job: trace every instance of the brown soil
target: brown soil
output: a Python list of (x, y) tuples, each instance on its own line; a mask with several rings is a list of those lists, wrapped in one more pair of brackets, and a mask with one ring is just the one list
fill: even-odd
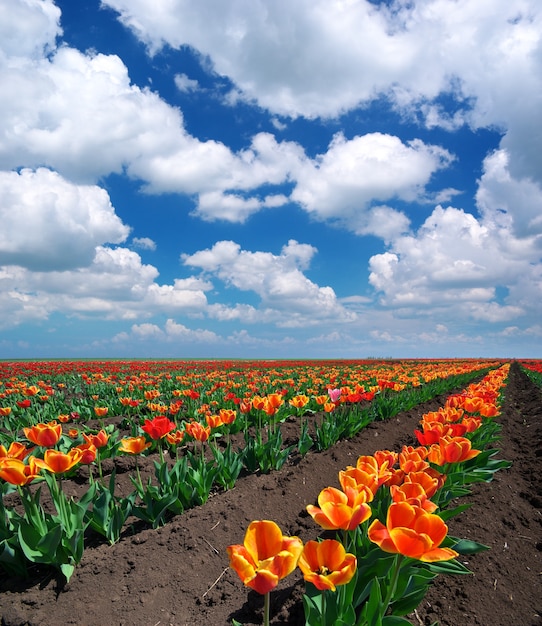
[[(398, 450), (404, 444), (415, 444), (413, 433), (422, 414), (441, 405), (446, 398), (439, 398), (384, 422), (374, 423), (352, 439), (321, 453), (309, 453), (303, 458), (292, 458), (281, 470), (265, 475), (242, 476), (232, 490), (212, 496), (205, 505), (183, 513), (158, 530), (131, 527), (120, 541), (112, 546), (99, 540), (85, 550), (84, 557), (67, 586), (48, 570), (40, 570), (27, 582), (0, 576), (1, 625), (8, 626), (55, 626), (59, 624), (139, 626), (231, 625), (232, 618), (249, 625), (261, 624), (263, 598), (245, 588), (228, 565), (226, 546), (241, 542), (248, 523), (255, 519), (273, 519), (287, 535), (297, 535), (304, 541), (318, 537), (319, 530), (305, 511), (306, 505), (315, 501), (320, 490), (329, 485), (337, 486), (337, 472), (355, 461), (360, 454), (371, 454), (377, 449)], [(467, 558), (472, 575), (439, 577), (416, 612), (409, 617), (412, 624), (426, 626), (438, 621), (441, 626), (533, 626), (542, 624), (541, 575), (542, 530), (540, 469), (542, 416), (542, 395), (517, 366), (513, 363), (499, 421), (503, 426), (499, 457), (513, 462), (511, 468), (499, 471), (492, 483), (475, 485), (468, 500), (473, 506), (450, 521), (450, 534), (490, 545), (490, 551)], [(297, 571), (283, 581), (271, 596), (272, 624), (304, 625), (301, 598), (303, 586)]]

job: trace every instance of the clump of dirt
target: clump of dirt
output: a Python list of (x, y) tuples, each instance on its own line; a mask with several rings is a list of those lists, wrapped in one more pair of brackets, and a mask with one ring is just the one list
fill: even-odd
[[(113, 546), (98, 540), (89, 546), (68, 585), (48, 570), (36, 570), (29, 581), (0, 576), (1, 625), (8, 626), (55, 626), (60, 623), (81, 626), (192, 626), (196, 624), (227, 625), (234, 619), (251, 626), (261, 623), (263, 598), (245, 588), (228, 565), (226, 546), (241, 542), (248, 523), (255, 519), (273, 519), (286, 534), (299, 536), (303, 541), (316, 538), (320, 531), (305, 511), (306, 505), (315, 501), (322, 487), (337, 485), (337, 473), (363, 454), (371, 454), (378, 449), (399, 450), (403, 444), (416, 444), (413, 434), (423, 413), (437, 409), (443, 398), (424, 404), (388, 420), (372, 424), (350, 440), (342, 441), (327, 451), (292, 458), (280, 471), (241, 477), (232, 490), (214, 495), (205, 505), (185, 512), (157, 530), (129, 525), (122, 539)], [(513, 462), (511, 468), (498, 472), (492, 483), (476, 485), (468, 499), (472, 507), (450, 521), (450, 534), (488, 544), (490, 551), (467, 558), (471, 576), (438, 577), (425, 599), (409, 618), (414, 625), (428, 626), (437, 620), (443, 626), (509, 626), (514, 623), (529, 626), (542, 625), (540, 588), (542, 537), (540, 458), (542, 454), (542, 394), (513, 362), (501, 414), (497, 419), (503, 426), (499, 457)], [(275, 625), (304, 625), (301, 578), (297, 570), (272, 593), (271, 623)]]

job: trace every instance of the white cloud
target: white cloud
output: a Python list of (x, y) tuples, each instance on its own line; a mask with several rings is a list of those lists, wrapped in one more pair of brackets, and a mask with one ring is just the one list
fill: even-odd
[[(520, 319), (536, 319), (542, 290), (541, 266), (532, 263), (533, 251), (527, 240), (521, 242), (511, 230), (505, 213), (501, 223), (492, 218), (479, 220), (459, 209), (437, 207), (416, 234), (396, 238), (387, 252), (370, 258), (370, 282), (381, 295), (381, 303), (387, 307), (399, 307), (403, 315), (439, 315), (446, 319), (455, 321), (469, 319), (496, 323)], [(504, 302), (499, 299), (498, 286), (505, 291)]]
[(197, 91), (199, 87), (199, 84), (197, 80), (191, 79), (184, 73), (174, 75), (174, 81), (177, 88), (182, 92), (188, 92)]
[[(506, 150), (501, 149), (496, 151), (487, 157), (484, 162), (484, 172), (480, 182), (476, 197), (477, 202), (485, 221), (509, 228), (513, 232), (514, 236), (522, 240), (522, 245), (540, 254), (542, 247), (542, 185), (528, 178), (514, 178), (511, 174), (509, 168), (510, 157)], [(527, 257), (527, 249), (523, 252)]]
[(125, 332), (117, 334), (111, 341), (117, 344), (121, 343), (126, 344), (135, 341), (140, 342), (151, 341), (161, 343), (191, 343), (216, 344), (222, 342), (221, 338), (213, 332), (205, 329), (199, 329), (193, 330), (177, 322), (170, 318), (166, 322), (163, 328), (151, 323), (133, 324), (129, 333)]
[(88, 265), (94, 257), (96, 246), (106, 243), (120, 243), (126, 239), (129, 233), (129, 227), (123, 224), (116, 214), (106, 191), (96, 186), (72, 184), (56, 173), (40, 167), (37, 171), (25, 169), (20, 172), (0, 172), (0, 264), (18, 265), (35, 270), (67, 270)]
[[(414, 140), (405, 144), (397, 137), (380, 133), (373, 133), (347, 140), (340, 132), (334, 138), (325, 154), (319, 156), (313, 161), (306, 161), (297, 175), (297, 185), (291, 197), (318, 219), (338, 219), (352, 230), (361, 234), (372, 233), (388, 238), (391, 234), (400, 234), (407, 225), (406, 219), (389, 208), (379, 208), (369, 215), (366, 210), (372, 202), (396, 199), (413, 202), (424, 196), (424, 189), (434, 172), (448, 165), (453, 159), (449, 152), (439, 147), (427, 145), (419, 140)], [(390, 219), (385, 226), (378, 217), (385, 217)]]
[[(0, 0), (0, 50), (8, 56), (31, 57), (40, 57), (54, 47), (56, 38), (62, 33), (59, 22), (61, 13), (59, 8), (50, 0), (26, 0), (22, 2), (14, 2), (10, 0)], [(18, 26), (16, 29), (12, 27), (15, 22)]]
[[(542, 11), (536, 0), (427, 0), (375, 4), (366, 0), (351, 2), (320, 0), (277, 1), (270, 3), (263, 0), (232, 0), (226, 4), (217, 0), (199, 10), (188, 0), (172, 0), (158, 9), (144, 0), (104, 0), (149, 48), (152, 54), (167, 44), (177, 49), (188, 44), (204, 56), (215, 73), (229, 77), (234, 82), (234, 100), (254, 101), (274, 114), (295, 117), (335, 117), (381, 96), (389, 97), (400, 110), (421, 114), (429, 128), (440, 126), (451, 131), (466, 123), (474, 127), (501, 127), (506, 133), (502, 147), (510, 150), (513, 176), (542, 178), (538, 153), (542, 138), (542, 128), (538, 122), (542, 101)], [(437, 98), (445, 94), (451, 104), (444, 108)]]
[(182, 255), (182, 260), (185, 265), (199, 268), (205, 272), (216, 276), (226, 284), (241, 290), (255, 292), (261, 299), (265, 316), (271, 315), (277, 318), (277, 324), (281, 326), (298, 326), (316, 323), (324, 319), (332, 319), (338, 322), (355, 320), (355, 314), (347, 311), (339, 302), (331, 287), (320, 287), (305, 276), (302, 271), (306, 269), (317, 250), (312, 246), (291, 240), (283, 248), (279, 256), (268, 252), (251, 252), (243, 249), (234, 241), (219, 241), (212, 248), (199, 251), (191, 255)]
[(114, 249), (97, 246), (93, 262), (86, 267), (60, 271), (31, 271), (18, 266), (0, 266), (0, 306), (5, 313), (1, 324), (3, 328), (13, 327), (26, 321), (45, 320), (54, 312), (81, 318), (95, 317), (111, 320), (132, 320), (149, 318), (158, 313), (182, 314), (190, 316), (201, 315), (207, 306), (206, 291), (213, 287), (210, 283), (195, 277), (174, 280), (172, 285), (157, 284), (158, 271), (153, 265), (143, 265), (138, 254), (126, 248), (119, 247)]
[[(235, 152), (219, 141), (201, 141), (187, 133), (181, 111), (169, 105), (155, 93), (132, 84), (126, 67), (118, 56), (81, 52), (63, 45), (42, 58), (25, 58), (11, 54), (1, 59), (0, 93), (11, 94), (0, 101), (0, 167), (11, 169), (22, 164), (33, 167), (45, 164), (72, 181), (94, 182), (111, 173), (124, 173), (143, 182), (143, 189), (149, 193), (183, 193), (196, 197), (195, 215), (208, 221), (219, 220), (241, 223), (257, 211), (283, 205), (287, 200), (281, 190), (259, 194), (260, 186), (295, 185), (292, 198), (318, 219), (331, 219), (360, 234), (370, 233), (388, 237), (405, 228), (406, 218), (390, 210), (385, 230), (363, 211), (372, 202), (381, 202), (393, 199), (415, 200), (423, 196), (425, 186), (435, 171), (448, 165), (452, 157), (446, 150), (414, 140), (406, 144), (391, 135), (371, 134), (349, 140), (338, 134), (325, 152), (312, 161), (300, 145), (290, 141), (278, 142), (272, 134), (262, 132), (254, 135), (248, 147)], [(11, 29), (15, 32), (23, 25), (9, 15)], [(51, 29), (56, 23), (56, 16), (50, 15)], [(183, 85), (194, 86), (185, 80), (179, 79)], [(157, 11), (163, 18), (168, 11)]]
[(153, 251), (156, 250), (156, 243), (151, 239), (147, 237), (134, 237), (132, 240), (132, 245), (137, 248)]

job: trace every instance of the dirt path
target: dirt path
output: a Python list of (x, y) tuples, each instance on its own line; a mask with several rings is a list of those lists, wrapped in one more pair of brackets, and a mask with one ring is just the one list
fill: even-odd
[[(399, 449), (404, 444), (415, 444), (412, 434), (422, 414), (439, 407), (446, 398), (439, 398), (389, 420), (371, 425), (350, 441), (343, 441), (326, 452), (314, 453), (269, 475), (252, 475), (238, 481), (234, 490), (212, 497), (204, 506), (188, 511), (159, 530), (144, 530), (127, 536), (114, 546), (103, 544), (87, 549), (68, 586), (61, 588), (57, 581), (45, 575), (22, 586), (6, 578), (0, 579), (1, 624), (5, 626), (54, 626), (71, 623), (80, 626), (190, 626), (201, 624), (220, 626), (231, 623), (232, 618), (251, 626), (261, 623), (262, 598), (253, 592), (248, 593), (228, 565), (226, 546), (241, 542), (248, 523), (254, 519), (274, 519), (286, 534), (299, 535), (303, 541), (316, 538), (319, 530), (305, 511), (305, 506), (315, 500), (321, 488), (337, 484), (337, 471), (354, 462), (360, 454), (371, 454), (377, 449)], [(413, 624), (429, 625), (437, 619), (442, 626), (508, 626), (512, 624), (532, 626), (540, 624), (542, 526), (539, 471), (541, 451), (542, 395), (513, 364), (502, 414), (503, 434), (500, 457), (514, 462), (511, 469), (501, 471), (490, 485), (477, 485), (471, 498), (472, 508), (450, 522), (452, 535), (471, 538), (491, 546), (491, 551), (470, 558), (469, 566), (474, 576), (440, 578), (412, 619)], [(304, 625), (301, 601), (302, 586), (297, 573), (287, 578), (272, 595), (272, 624)]]

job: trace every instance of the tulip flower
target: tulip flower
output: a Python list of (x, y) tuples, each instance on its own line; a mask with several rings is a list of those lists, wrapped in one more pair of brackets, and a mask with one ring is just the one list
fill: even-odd
[(53, 421), (46, 423), (41, 423), (31, 427), (22, 428), (27, 439), (38, 446), (49, 447), (56, 445), (60, 438), (62, 433), (62, 425), (53, 420)]
[(69, 452), (65, 453), (53, 449), (49, 449), (45, 451), (43, 459), (35, 459), (36, 466), (55, 474), (59, 474), (67, 472), (81, 462), (83, 455), (83, 450), (76, 448), (72, 448)]
[(108, 413), (108, 408), (106, 407), (94, 407), (94, 412), (97, 417), (105, 417)]
[(403, 446), (402, 450), (399, 454), (399, 464), (402, 471), (406, 473), (412, 472), (423, 471), (429, 467), (429, 463), (425, 460), (428, 453), (428, 449), (424, 447), (419, 447), (415, 448), (411, 446)]
[(90, 434), (82, 433), (83, 437), (87, 443), (94, 445), (97, 448), (101, 448), (107, 445), (108, 439), (109, 441), (109, 436), (103, 428), (96, 434)]
[(212, 414), (211, 415), (207, 415), (205, 419), (206, 419), (207, 424), (211, 429), (215, 429), (218, 428), (224, 424), (220, 415)]
[(231, 424), (236, 420), (237, 414), (236, 410), (230, 409), (220, 409), (219, 412), (219, 416), (223, 424)]
[(6, 417), (10, 415), (12, 411), (12, 408), (10, 407), (0, 407), (0, 417)]
[(28, 465), (18, 458), (8, 457), (0, 458), (0, 478), (5, 481), (13, 485), (23, 486), (38, 478), (40, 469), (35, 462), (35, 457), (30, 457)]
[(279, 527), (275, 522), (268, 520), (258, 520), (250, 523), (245, 535), (243, 545), (234, 545), (227, 547), (227, 551), (232, 569), (234, 569), (243, 583), (261, 594), (266, 594), (276, 587), (279, 581), (291, 573), (295, 568), (304, 546), (299, 538), (283, 536)]
[(342, 489), (348, 496), (350, 488), (356, 492), (364, 494), (366, 502), (371, 502), (379, 486), (376, 474), (367, 472), (357, 468), (349, 467), (345, 470), (341, 470), (339, 473), (339, 481)]
[(31, 405), (32, 404), (30, 399), (26, 399), (21, 401), (16, 401), (16, 404), (21, 408), (29, 408)]
[(200, 422), (194, 421), (186, 424), (185, 429), (188, 434), (194, 439), (203, 443), (203, 442), (207, 441), (210, 435), (211, 430), (210, 426), (204, 427)]
[(353, 489), (348, 495), (339, 489), (332, 487), (327, 487), (321, 491), (318, 497), (319, 508), (313, 505), (308, 505), (306, 509), (316, 523), (326, 530), (335, 530), (340, 529), (349, 531), (356, 528), (370, 517), (372, 513), (370, 506), (365, 501), (365, 494), (358, 492), (353, 496)]
[(83, 452), (80, 463), (87, 465), (92, 463), (96, 460), (97, 454), (97, 448), (92, 442), (88, 442), (75, 447)]
[(29, 449), (23, 444), (14, 440), (6, 450), (5, 445), (0, 445), (0, 460), (3, 458), (14, 458), (22, 461), (33, 449)]
[(305, 581), (312, 583), (315, 587), (321, 591), (328, 589), (332, 591), (336, 591), (336, 586), (347, 584), (352, 578), (356, 570), (357, 560), (355, 554), (347, 553), (340, 542), (332, 539), (328, 539), (320, 542), (314, 541), (308, 541), (305, 545), (298, 562), (299, 567), (303, 574)]
[(394, 485), (390, 486), (390, 493), (394, 502), (407, 502), (412, 505), (422, 508), (429, 513), (433, 513), (439, 507), (429, 499), (423, 487), (420, 483), (412, 482), (406, 482), (400, 486)]
[(173, 446), (178, 446), (183, 442), (184, 438), (185, 432), (180, 430), (176, 430), (166, 434), (166, 439), (169, 444)]
[(399, 554), (425, 562), (430, 562), (448, 560), (458, 556), (457, 552), (449, 548), (439, 548), (440, 545), (447, 535), (448, 529), (444, 521), (438, 515), (429, 513), (418, 507), (405, 502), (394, 502), (388, 509), (386, 525), (384, 525), (377, 519), (373, 521), (368, 530), (368, 536), (371, 541), (376, 544), (385, 552)]
[(458, 463), (469, 460), (480, 454), (481, 451), (472, 449), (470, 440), (462, 437), (442, 437), (438, 443), (431, 446), (427, 458), (430, 462), (440, 466), (450, 463)]
[(300, 394), (295, 396), (289, 400), (289, 404), (295, 408), (299, 409), (305, 407), (308, 403), (310, 399), (309, 398), (309, 397), (303, 394)]
[(165, 416), (161, 415), (153, 418), (152, 420), (146, 419), (141, 429), (148, 434), (153, 440), (158, 440), (163, 438), (170, 432), (176, 428), (176, 424), (170, 420)]
[(118, 449), (119, 452), (135, 455), (139, 454), (151, 446), (151, 442), (147, 442), (144, 436), (137, 436), (135, 437), (130, 437), (121, 439)]
[(438, 473), (434, 470), (430, 468), (420, 472), (411, 472), (405, 476), (404, 481), (405, 484), (410, 483), (419, 483), (422, 487), (428, 498), (430, 498), (435, 494), (438, 489), (442, 487), (445, 481), (445, 476)]
[(23, 394), (27, 396), (34, 396), (38, 394), (40, 390), (39, 389), (36, 385), (32, 385), (23, 389)]

